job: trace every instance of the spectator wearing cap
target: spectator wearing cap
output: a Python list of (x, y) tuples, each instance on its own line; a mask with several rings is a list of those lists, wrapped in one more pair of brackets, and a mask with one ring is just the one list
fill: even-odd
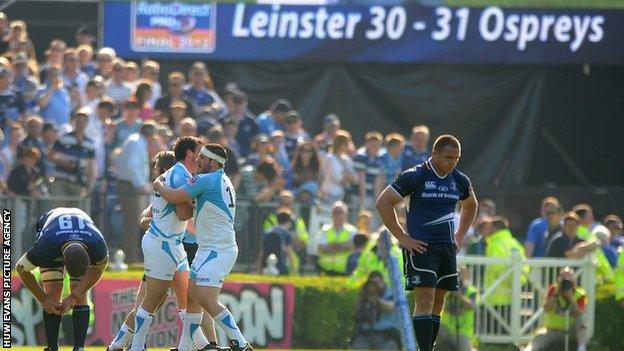
[(124, 60), (117, 58), (112, 61), (112, 72), (111, 77), (105, 84), (106, 91), (106, 95), (115, 101), (118, 106), (123, 106), (130, 98), (132, 94), (132, 86), (123, 79), (124, 72), (126, 64)]
[(385, 183), (384, 186), (392, 183), (402, 171), (403, 161), (403, 154), (405, 141), (403, 136), (397, 133), (390, 133), (385, 138), (385, 150), (382, 154), (383, 169), (382, 170), (382, 179)]
[(44, 176), (38, 168), (37, 164), (41, 158), (41, 154), (37, 148), (33, 147), (23, 150), (19, 157), (19, 162), (11, 171), (8, 178), (8, 193), (13, 196), (17, 195), (26, 196), (40, 196), (45, 194)]
[(43, 158), (46, 156), (48, 151), (42, 137), (44, 120), (42, 118), (36, 115), (31, 115), (26, 118), (27, 136), (19, 143), (17, 150), (18, 159), (23, 151), (35, 147), (39, 152), (40, 155), (37, 166), (45, 178), (46, 172), (46, 166)]
[(410, 141), (405, 147), (403, 157), (403, 170), (410, 168), (427, 161), (431, 154), (428, 144), (429, 143), (430, 133), (429, 128), (425, 125), (417, 125), (412, 130)]
[(337, 115), (330, 113), (324, 117), (323, 131), (314, 138), (315, 142), (317, 145), (318, 149), (324, 153), (328, 152), (328, 150), (341, 127), (340, 121)]
[(226, 162), (224, 166), (224, 171), (231, 181), (235, 189), (237, 189), (241, 181), (241, 175), (239, 166), (236, 154), (229, 146), (222, 127), (218, 125), (217, 126), (211, 127), (206, 134), (207, 141), (213, 143), (217, 143), (221, 145), (225, 148), (227, 156)]
[(139, 131), (143, 123), (143, 122), (139, 117), (140, 107), (137, 101), (130, 99), (126, 104), (124, 113), (122, 118), (115, 122), (115, 136), (113, 139), (113, 147), (119, 147), (127, 140), (129, 136)]
[(217, 116), (223, 112), (225, 107), (225, 104), (214, 90), (214, 86), (212, 80), (204, 63), (200, 62), (195, 62), (192, 67), (189, 73), (189, 84), (184, 89), (185, 96), (192, 102), (196, 116)]
[(146, 121), (140, 128), (139, 132), (129, 136), (122, 145), (115, 161), (115, 167), (117, 178), (117, 191), (119, 200), (124, 217), (123, 221), (124, 227), (127, 232), (123, 237), (121, 247), (125, 254), (128, 262), (133, 263), (140, 262), (139, 249), (139, 242), (140, 228), (137, 221), (152, 189), (150, 182), (150, 176), (148, 146), (157, 136), (156, 124), (152, 121)]
[(246, 158), (244, 162), (244, 166), (250, 165), (253, 166), (257, 166), (263, 159), (272, 154), (272, 145), (269, 140), (268, 136), (264, 134), (258, 134), (253, 140), (251, 146), (253, 152)]
[(611, 245), (618, 249), (624, 246), (624, 240), (622, 237), (623, 228), (623, 224), (622, 219), (618, 216), (614, 214), (609, 214), (604, 218), (603, 222), (605, 226), (609, 229), (610, 233), (610, 237)]
[(25, 111), (33, 111), (36, 106), (36, 100), (37, 92), (39, 89), (39, 83), (37, 78), (32, 75), (28, 67), (29, 60), (25, 53), (18, 53), (12, 60), (15, 75), (13, 81), (13, 86), (22, 96), (25, 106)]
[(530, 224), (527, 232), (525, 246), (527, 257), (545, 257), (547, 248), (554, 234), (558, 232), (557, 228), (558, 226), (554, 224), (554, 217), (558, 217), (559, 221), (561, 218), (562, 206), (557, 198), (550, 196), (541, 200), (540, 217), (534, 219)]
[(158, 62), (151, 60), (147, 60), (142, 63), (140, 77), (145, 81), (149, 82), (152, 86), (152, 95), (149, 101), (150, 106), (155, 106), (158, 99), (162, 93), (162, 88), (159, 82), (160, 66)]
[(288, 111), (292, 110), (292, 105), (288, 100), (284, 99), (278, 99), (272, 103), (268, 110), (258, 116), (258, 124), (262, 133), (270, 136), (274, 131), (279, 130), (284, 130), (285, 117)]
[(73, 110), (87, 105), (86, 92), (86, 87), (89, 80), (88, 76), (80, 71), (77, 54), (74, 48), (70, 48), (65, 50), (63, 57), (63, 66), (62, 77), (64, 86), (69, 90), (72, 101)]
[(383, 159), (380, 153), (383, 137), (378, 131), (371, 131), (365, 134), (365, 146), (359, 149), (353, 160), (354, 167), (358, 174), (358, 180), (355, 187), (356, 203), (359, 203), (360, 208), (369, 208), (373, 206), (377, 196), (382, 190), (381, 186), (382, 182), (380, 181), (383, 165)]
[(260, 129), (254, 117), (247, 109), (247, 97), (245, 93), (239, 91), (233, 95), (232, 99), (233, 103), (229, 113), (219, 118), (222, 125), (224, 120), (230, 118), (235, 125), (237, 130), (235, 139), (237, 141), (241, 157), (247, 157), (251, 152), (251, 143), (254, 137), (260, 133)]
[(70, 93), (65, 86), (58, 67), (51, 67), (48, 71), (46, 84), (41, 88), (38, 94), (38, 104), (40, 108), (40, 115), (47, 121), (53, 121), (62, 129), (69, 130), (69, 122), (71, 114), (71, 97)]
[(97, 55), (97, 64), (98, 62), (96, 78), (97, 77), (101, 78), (104, 82), (110, 79), (113, 67), (113, 61), (116, 57), (116, 53), (114, 49), (110, 47), (103, 47), (98, 50)]
[(71, 132), (61, 136), (54, 145), (50, 153), (50, 157), (55, 164), (55, 167), (52, 173), (54, 180), (51, 185), (51, 194), (59, 196), (82, 196), (92, 191), (95, 184), (96, 173), (95, 152), (95, 146), (92, 140), (87, 137), (85, 133), (88, 125), (90, 111), (86, 109), (80, 109), (75, 113), (74, 130)]
[(93, 59), (93, 49), (91, 45), (81, 45), (76, 48), (76, 52), (78, 56), (80, 70), (84, 73), (91, 79), (95, 78), (97, 74), (97, 67)]
[(6, 67), (0, 66), (0, 127), (8, 136), (8, 128), (13, 121), (20, 121), (26, 109), (26, 107), (22, 96), (16, 88), (12, 85), (13, 79), (13, 73)]
[(93, 32), (91, 31), (89, 27), (85, 26), (80, 26), (82, 27), (77, 28), (75, 35), (75, 39), (77, 46), (83, 45), (87, 45), (91, 46), (94, 44), (95, 40), (95, 36)]
[(310, 139), (309, 134), (304, 130), (303, 126), (303, 122), (298, 112), (296, 111), (290, 111), (286, 114), (285, 121), (285, 128), (284, 132), (285, 142), (285, 149), (287, 153), (290, 160), (292, 160), (294, 156), (297, 145), (305, 140)]
[[(169, 121), (171, 118), (171, 107), (174, 100), (181, 100), (185, 105), (186, 110), (185, 111), (184, 116), (195, 118), (194, 108), (191, 101), (185, 97), (183, 88), (185, 84), (185, 76), (180, 72), (173, 72), (168, 75), (167, 84), (167, 94), (164, 95), (158, 98), (154, 107), (154, 119), (160, 122)], [(170, 123), (170, 127), (173, 129), (175, 128)]]

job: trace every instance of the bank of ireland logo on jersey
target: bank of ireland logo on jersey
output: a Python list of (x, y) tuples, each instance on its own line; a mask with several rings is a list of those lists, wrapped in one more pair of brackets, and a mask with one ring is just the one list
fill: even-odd
[(437, 186), (435, 181), (426, 181), (425, 184), (425, 189), (431, 190), (432, 189), (436, 189)]
[(457, 191), (457, 186), (455, 182), (453, 181), (452, 181), (449, 186), (450, 190), (453, 191)]
[(216, 3), (210, 2), (165, 2), (133, 1), (131, 9), (131, 36), (130, 41), (132, 50), (138, 52), (189, 53), (212, 53), (216, 47)]

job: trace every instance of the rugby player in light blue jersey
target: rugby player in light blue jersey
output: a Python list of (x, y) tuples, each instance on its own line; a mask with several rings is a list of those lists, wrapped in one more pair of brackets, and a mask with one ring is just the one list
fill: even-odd
[(183, 186), (177, 189), (166, 185), (166, 180), (156, 179), (153, 187), (163, 198), (172, 203), (182, 203), (196, 200), (194, 217), (197, 243), (199, 248), (191, 268), (188, 307), (180, 343), (179, 351), (188, 351), (191, 342), (197, 344), (196, 339), (203, 316), (202, 307), (213, 317), (217, 325), (225, 331), (230, 340), (230, 346), (233, 351), (248, 351), (253, 350), (242, 334), (229, 310), (217, 300), (225, 278), (229, 274), (237, 259), (238, 249), (235, 238), (234, 224), (236, 196), (232, 183), (223, 170), (227, 157), (225, 148), (218, 144), (211, 143), (202, 148), (198, 160), (198, 176), (192, 178)]

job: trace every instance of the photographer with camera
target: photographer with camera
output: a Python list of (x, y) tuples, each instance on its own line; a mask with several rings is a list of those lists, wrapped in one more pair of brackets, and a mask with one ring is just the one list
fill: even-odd
[(583, 317), (588, 300), (585, 291), (577, 285), (576, 279), (573, 268), (563, 267), (560, 272), (557, 279), (557, 283), (552, 284), (548, 287), (544, 307), (544, 328), (541, 328), (528, 346), (525, 351), (569, 350), (586, 351), (587, 331)]
[(449, 293), (445, 300), (444, 308), (441, 314), (441, 324), (437, 340), (435, 346), (435, 351), (468, 351), (472, 350), (472, 341), (475, 334), (475, 311), (478, 295), (477, 289), (469, 282), (467, 268), (464, 266), (458, 269), (459, 290)]
[(366, 350), (396, 350), (400, 349), (400, 335), (398, 330), (398, 326), (394, 312), (394, 305), (392, 289), (385, 284), (383, 276), (379, 271), (372, 271), (367, 280), (361, 289), (356, 303), (355, 314), (355, 326), (354, 335), (351, 341), (351, 349)]

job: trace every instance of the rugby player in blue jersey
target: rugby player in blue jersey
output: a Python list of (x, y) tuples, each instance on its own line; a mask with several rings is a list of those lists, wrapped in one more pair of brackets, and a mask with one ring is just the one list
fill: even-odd
[[(79, 208), (63, 208), (59, 207), (45, 213), (36, 224), (36, 240), (34, 246), (27, 251), (17, 263), (16, 270), (26, 288), (30, 290), (43, 307), (43, 318), (47, 343), (47, 351), (58, 351), (58, 334), (62, 315), (73, 308), (72, 318), (74, 333), (74, 351), (83, 350), (87, 333), (90, 311), (87, 299), (87, 293), (100, 279), (108, 263), (108, 248), (102, 235), (89, 216)], [(63, 287), (63, 277), (66, 269), (70, 277), (70, 295), (60, 301)], [(38, 283), (32, 272), (36, 267), (40, 268), (43, 287)]]
[[(477, 201), (468, 176), (455, 169), (461, 154), (461, 147), (458, 139), (450, 135), (442, 135), (436, 139), (430, 160), (406, 170), (390, 185), (381, 194), (377, 200), (376, 206), (386, 227), (398, 240), (403, 248), (404, 271), (407, 290), (413, 290), (416, 303), (413, 318), (415, 332), (420, 351), (431, 351), (437, 335), (440, 323), (440, 315), (446, 294), (450, 291), (458, 291), (456, 252), (462, 245), (465, 235), (475, 218), (477, 210)], [(406, 229), (398, 223), (395, 206), (409, 196), (409, 203)], [(457, 201), (461, 204), (460, 223), (456, 229), (453, 220)]]

